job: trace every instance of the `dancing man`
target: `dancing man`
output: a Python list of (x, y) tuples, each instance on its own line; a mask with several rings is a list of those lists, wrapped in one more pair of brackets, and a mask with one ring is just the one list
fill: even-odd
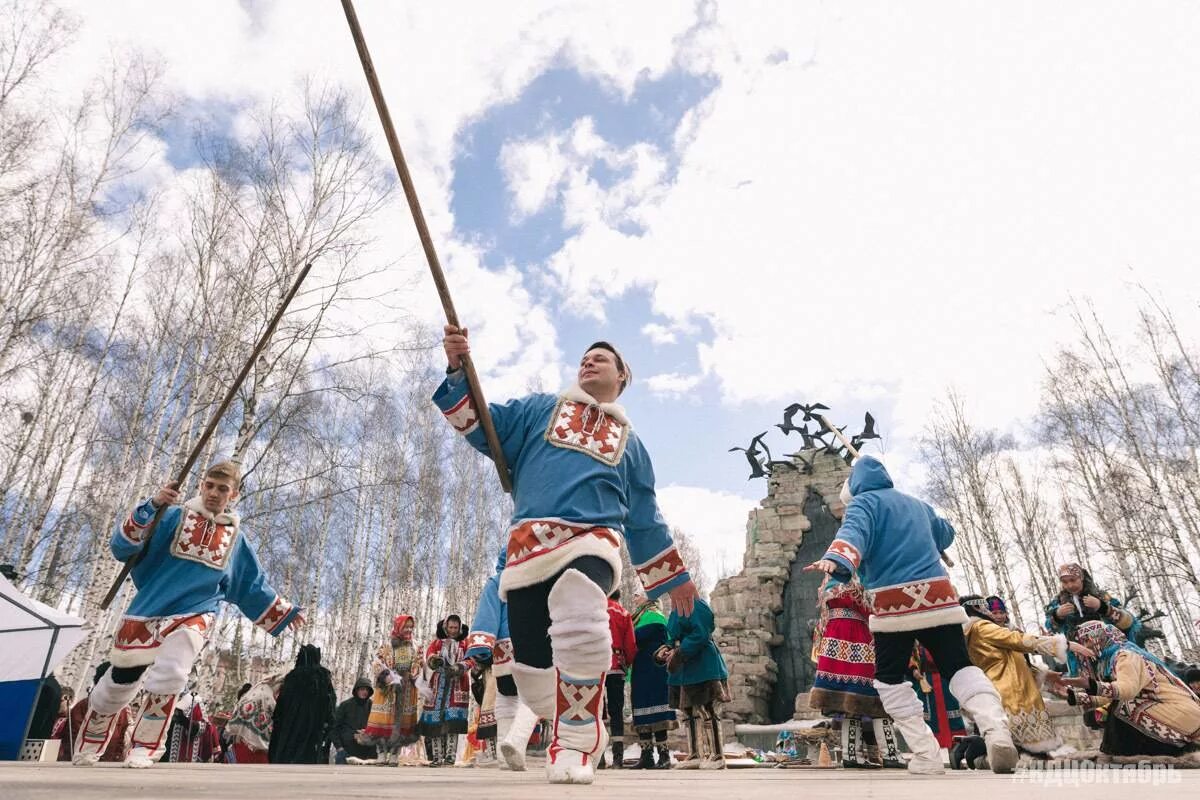
[[(602, 720), (603, 678), (612, 657), (606, 598), (619, 583), (623, 535), (640, 579), (651, 598), (670, 592), (674, 607), (689, 615), (697, 592), (657, 506), (651, 460), (616, 398), (629, 384), (631, 371), (615, 347), (604, 341), (588, 347), (579, 364), (578, 383), (559, 395), (537, 394), (489, 407), (506, 460), (512, 466), (514, 507), (499, 594), (507, 604), (515, 662), (512, 671), (522, 699), (540, 716), (554, 721), (546, 775), (551, 783), (591, 783), (595, 759), (605, 750), (607, 737)], [(487, 455), (488, 447), (460, 362), (469, 351), (466, 330), (447, 325), (443, 342), (448, 362), (447, 378), (432, 397), (448, 420), (474, 447)]]
[(232, 462), (220, 462), (205, 472), (198, 495), (177, 506), (179, 493), (173, 484), (165, 485), (118, 524), (109, 543), (114, 556), (123, 562), (138, 555), (158, 508), (167, 505), (148, 544), (146, 555), (130, 573), (138, 591), (118, 627), (110, 659), (112, 666), (92, 691), (88, 716), (79, 733), (73, 763), (94, 765), (105, 751), (117, 717), (144, 684), (146, 695), (133, 734), (126, 766), (144, 769), (164, 753), (167, 730), (178, 694), (184, 690), (194, 662), (209, 634), (219, 602), (229, 601), (273, 637), (304, 624), (300, 609), (277, 594), (267, 583), (253, 546), (241, 534), (239, 516), (229, 508), (239, 495), (240, 468)]
[(847, 507), (841, 528), (822, 559), (805, 568), (846, 577), (858, 574), (872, 604), (870, 623), (876, 657), (874, 685), (886, 710), (915, 755), (907, 767), (912, 773), (939, 774), (945, 770), (938, 743), (922, 716), (923, 706), (905, 676), (915, 640), (928, 648), (941, 674), (948, 677), (950, 689), (980, 729), (986, 741), (989, 764), (995, 773), (1013, 772), (1018, 758), (998, 692), (982, 671), (970, 662), (962, 626), (969, 621), (939, 557), (953, 542), (954, 529), (927, 504), (895, 489), (885, 466), (873, 456), (863, 456), (854, 465), (842, 495)]

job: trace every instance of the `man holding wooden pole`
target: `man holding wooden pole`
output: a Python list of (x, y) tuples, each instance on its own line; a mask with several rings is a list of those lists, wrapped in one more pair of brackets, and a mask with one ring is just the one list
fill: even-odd
[[(542, 718), (553, 720), (553, 738), (548, 751), (547, 776), (550, 783), (592, 783), (594, 765), (606, 748), (608, 739), (602, 717), (603, 679), (613, 657), (606, 598), (620, 585), (622, 540), (650, 599), (668, 593), (676, 610), (690, 616), (697, 591), (657, 506), (651, 460), (616, 399), (631, 381), (631, 370), (614, 346), (598, 341), (585, 352), (579, 366), (577, 383), (558, 395), (536, 394), (489, 408), (505, 461), (512, 466), (514, 511), (498, 590), (507, 607), (514, 657), (512, 671), (521, 699)], [(447, 324), (443, 342), (449, 366), (447, 377), (433, 398), (449, 422), (477, 450), (492, 455), (480, 425), (480, 414), (460, 367), (469, 347), (465, 330)]]
[(194, 662), (210, 633), (219, 602), (229, 601), (272, 636), (304, 624), (300, 609), (281, 597), (268, 585), (253, 547), (241, 532), (238, 515), (229, 508), (239, 495), (240, 469), (235, 463), (223, 462), (208, 467), (197, 495), (180, 505), (176, 483), (167, 483), (116, 526), (109, 545), (115, 558), (126, 561), (140, 556), (131, 573), (138, 591), (118, 627), (110, 659), (112, 665), (90, 694), (88, 714), (78, 734), (73, 764), (93, 766), (104, 752), (118, 716), (144, 684), (146, 694), (133, 733), (126, 767), (144, 768), (161, 758), (177, 695), (184, 690)]

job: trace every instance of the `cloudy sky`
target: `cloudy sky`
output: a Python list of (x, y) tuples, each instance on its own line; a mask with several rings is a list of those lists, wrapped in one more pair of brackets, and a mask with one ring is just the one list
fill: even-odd
[[(844, 423), (871, 409), (885, 434), (884, 449), (901, 475), (914, 475), (913, 448), (934, 400), (956, 387), (978, 423), (1020, 431), (1036, 407), (1044, 360), (1069, 334), (1064, 307), (1073, 298), (1090, 298), (1114, 329), (1131, 328), (1136, 284), (1145, 284), (1195, 315), (1194, 253), (1200, 252), (1200, 107), (1195, 76), (1200, 75), (1200, 12), (1189, 2), (654, 2), (429, 3), (359, 0), (356, 4), (459, 309), (469, 326), (490, 400), (565, 382), (582, 348), (598, 337), (620, 343), (638, 379), (623, 399), (656, 464), (664, 512), (703, 542), (710, 574), (739, 566), (746, 512), (766, 490), (727, 449), (775, 423), (787, 402), (823, 400)], [(70, 0), (83, 26), (58, 78), (66, 92), (116, 47), (133, 46), (159, 55), (188, 115), (237, 128), (254, 103), (294, 94), (305, 75), (366, 92), (339, 2), (332, 0), (209, 0), (203, 3)], [(408, 254), (400, 269), (424, 270), (400, 196), (376, 221), (380, 261)], [(187, 166), (169, 139), (153, 169), (158, 181)], [(439, 307), (427, 279), (410, 305), (438, 322)], [(375, 117), (365, 117), (382, 155)]]

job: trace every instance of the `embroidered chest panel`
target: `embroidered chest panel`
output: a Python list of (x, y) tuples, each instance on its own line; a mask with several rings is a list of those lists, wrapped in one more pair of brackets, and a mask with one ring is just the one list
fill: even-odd
[(551, 418), (545, 437), (551, 445), (584, 453), (610, 466), (619, 464), (627, 442), (629, 428), (610, 415), (604, 413), (594, 406), (560, 398)]
[(230, 555), (238, 534), (237, 527), (218, 523), (192, 511), (186, 511), (173, 539), (170, 552), (175, 557), (193, 561), (217, 570), (224, 570), (228, 564)]

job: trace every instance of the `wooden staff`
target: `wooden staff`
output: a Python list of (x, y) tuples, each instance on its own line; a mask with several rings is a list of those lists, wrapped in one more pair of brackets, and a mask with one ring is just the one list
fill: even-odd
[[(861, 455), (848, 438), (837, 428), (831, 425), (827, 419), (821, 414), (814, 414), (813, 417), (817, 419), (825, 428), (831, 431), (853, 457), (857, 458)], [(942, 551), (939, 556), (948, 567), (954, 567), (955, 564), (948, 554)]]
[[(346, 17), (385, 135), (400, 180), (448, 323), (453, 326), (461, 328), (444, 274), (422, 211), (413, 181), (405, 160), (352, 0), (341, 0)], [(495, 464), (501, 484), (505, 492), (511, 493), (512, 485), (508, 467), (474, 366), (468, 355), (462, 355), (461, 360), (470, 393), (492, 458)]]
[[(231, 385), (199, 439), (193, 447), (174, 482), (176, 488), (185, 484), (193, 467), (215, 431), (217, 426), (271, 337), (290, 303), (298, 291), (313, 264), (307, 263), (300, 271), (240, 372)], [(167, 507), (163, 505), (158, 507), (144, 537), (140, 550), (126, 562), (100, 605), (101, 610), (108, 609), (132, 569), (146, 557), (155, 529)]]

